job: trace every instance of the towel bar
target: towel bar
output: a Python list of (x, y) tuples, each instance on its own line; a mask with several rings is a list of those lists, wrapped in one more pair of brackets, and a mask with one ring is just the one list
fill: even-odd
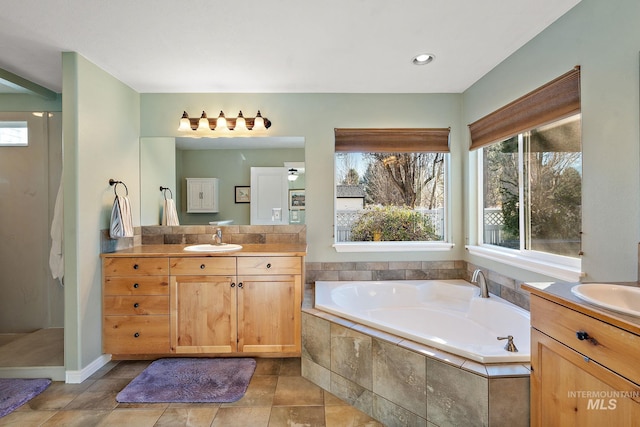
[(174, 198), (171, 190), (169, 187), (166, 187), (160, 186), (160, 191), (163, 192), (164, 199), (167, 200), (166, 194), (166, 190), (168, 190), (170, 193), (170, 199)]
[(126, 196), (128, 196), (128, 189), (125, 183), (121, 181), (112, 179), (109, 180), (109, 185), (112, 186), (114, 186), (115, 184), (114, 191), (115, 195), (117, 196), (117, 186), (118, 184), (122, 184), (125, 188), (126, 192)]

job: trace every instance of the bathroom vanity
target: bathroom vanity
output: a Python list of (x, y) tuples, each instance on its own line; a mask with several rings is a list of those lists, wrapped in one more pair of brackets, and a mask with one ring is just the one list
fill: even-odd
[(523, 285), (524, 289), (531, 292), (531, 426), (575, 426), (630, 425), (640, 418), (640, 366), (637, 362), (640, 351), (640, 319), (608, 310), (601, 309), (581, 301), (570, 293), (571, 284), (557, 283), (541, 289), (531, 285)]
[(184, 245), (144, 245), (103, 255), (103, 352), (112, 354), (114, 359), (188, 355), (230, 355), (282, 357), (301, 355), (301, 311), (303, 270), (306, 244), (256, 244), (246, 245), (239, 251), (224, 253), (198, 253), (184, 251)]

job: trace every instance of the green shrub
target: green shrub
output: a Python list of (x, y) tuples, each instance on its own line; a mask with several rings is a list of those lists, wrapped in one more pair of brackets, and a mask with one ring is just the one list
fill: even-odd
[(378, 206), (368, 209), (352, 224), (350, 241), (372, 241), (376, 240), (387, 241), (420, 241), (439, 240), (439, 236), (437, 235), (429, 217), (425, 216), (409, 208), (396, 206)]

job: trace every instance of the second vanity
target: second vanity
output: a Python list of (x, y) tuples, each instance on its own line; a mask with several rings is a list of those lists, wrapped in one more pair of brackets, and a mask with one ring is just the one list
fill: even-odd
[(290, 357), (299, 356), (301, 351), (301, 314), (303, 269), (306, 244), (256, 244), (246, 245), (239, 251), (223, 253), (197, 253), (184, 251), (184, 245), (145, 245), (102, 255), (103, 279), (103, 351), (112, 354), (114, 359), (188, 355), (228, 355)]

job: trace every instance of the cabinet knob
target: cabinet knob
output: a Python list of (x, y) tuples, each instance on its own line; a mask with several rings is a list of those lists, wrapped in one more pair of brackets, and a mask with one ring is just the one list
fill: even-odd
[(271, 263), (268, 263), (266, 266), (267, 269), (271, 268)]
[(139, 302), (138, 304), (137, 302), (133, 304), (134, 309), (135, 308), (138, 308), (139, 306)]
[(241, 288), (243, 288), (243, 284), (241, 281), (239, 284), (238, 282), (238, 287)]
[(203, 269), (205, 269), (205, 264), (201, 264), (200, 268)]
[(141, 335), (137, 332), (135, 334), (134, 332), (134, 337), (137, 338)]
[(233, 288), (237, 285), (235, 283), (231, 283), (230, 287), (231, 285), (231, 288)]
[(136, 270), (140, 267), (139, 266), (138, 264), (134, 264), (133, 268)]
[(133, 288), (137, 289), (138, 287), (139, 289), (139, 284), (138, 283), (134, 283)]
[(598, 345), (598, 343), (596, 339), (590, 336), (587, 332), (583, 331), (577, 331), (576, 334), (577, 339), (582, 341), (586, 340), (590, 342), (590, 343), (594, 345)]

